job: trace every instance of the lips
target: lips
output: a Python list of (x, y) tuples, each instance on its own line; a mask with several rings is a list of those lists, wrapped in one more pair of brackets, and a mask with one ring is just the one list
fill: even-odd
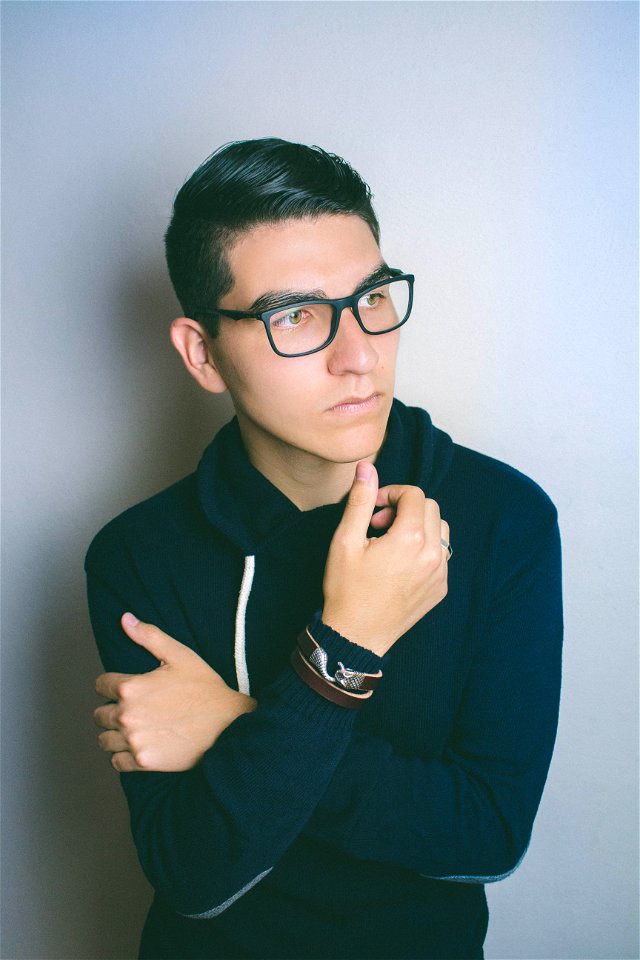
[(346, 398), (338, 402), (335, 406), (338, 406), (350, 404), (358, 404), (363, 403), (373, 398), (376, 394), (371, 394), (366, 396), (360, 397), (355, 396)]
[(373, 403), (379, 397), (378, 393), (374, 392), (365, 396), (351, 396), (341, 400), (330, 408), (331, 410), (350, 409), (356, 409), (359, 407), (363, 407)]

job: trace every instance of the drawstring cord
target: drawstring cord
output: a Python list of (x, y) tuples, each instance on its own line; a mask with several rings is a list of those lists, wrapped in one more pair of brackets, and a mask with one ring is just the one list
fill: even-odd
[(238, 691), (250, 696), (250, 688), (246, 657), (245, 629), (246, 625), (246, 610), (252, 586), (255, 568), (255, 556), (246, 556), (244, 570), (236, 613), (235, 628), (235, 641), (234, 654)]

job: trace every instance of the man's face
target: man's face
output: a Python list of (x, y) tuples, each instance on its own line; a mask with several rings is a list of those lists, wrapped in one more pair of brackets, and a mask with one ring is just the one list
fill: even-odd
[[(232, 397), (246, 445), (255, 462), (276, 457), (296, 468), (331, 463), (350, 463), (375, 455), (382, 444), (393, 394), (399, 330), (376, 336), (364, 333), (349, 309), (341, 314), (338, 333), (332, 343), (319, 353), (293, 358), (280, 357), (271, 349), (262, 321), (221, 318), (218, 336), (210, 342), (210, 354)], [(253, 303), (268, 293), (284, 291), (308, 291), (321, 298), (340, 298), (352, 294), (384, 261), (368, 224), (354, 215), (323, 215), (312, 219), (292, 220), (273, 225), (261, 225), (243, 234), (227, 253), (235, 284), (219, 303), (219, 308), (251, 312)]]

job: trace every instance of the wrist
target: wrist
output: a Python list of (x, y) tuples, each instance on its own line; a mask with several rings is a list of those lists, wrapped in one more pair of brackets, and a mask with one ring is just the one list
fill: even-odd
[[(370, 698), (382, 677), (381, 659), (370, 651), (351, 642), (323, 622), (317, 613), (309, 625), (298, 634), (297, 645), (290, 657), (291, 665), (302, 681), (322, 697), (344, 708), (358, 709)], [(345, 662), (334, 659), (341, 655)]]
[(246, 713), (253, 712), (257, 707), (257, 700), (249, 696), (238, 691), (232, 691), (233, 695), (230, 701), (230, 712), (234, 712), (236, 716), (240, 716)]
[(292, 652), (290, 659), (291, 666), (303, 682), (323, 698), (343, 708), (358, 709), (372, 696), (372, 689), (362, 693), (344, 689), (332, 680), (326, 672), (320, 669), (317, 664), (313, 664), (307, 659), (298, 645)]
[[(325, 606), (323, 610), (321, 623), (335, 634), (347, 640), (354, 646), (367, 651), (368, 655), (377, 657), (380, 661), (386, 655), (397, 639), (364, 630), (361, 624), (354, 622)], [(312, 633), (314, 625), (312, 621)]]
[(342, 661), (349, 664), (352, 668), (369, 673), (374, 673), (383, 668), (383, 655), (374, 650), (368, 642), (360, 642), (367, 639), (347, 630), (345, 625), (341, 630), (338, 624), (343, 625), (343, 620), (329, 620), (325, 611), (316, 611), (309, 623), (309, 629), (316, 642), (325, 649), (332, 662)]

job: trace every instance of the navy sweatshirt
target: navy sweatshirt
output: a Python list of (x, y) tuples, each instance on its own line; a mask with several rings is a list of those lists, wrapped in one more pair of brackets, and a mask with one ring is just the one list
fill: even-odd
[[(376, 462), (381, 485), (410, 482), (435, 499), (450, 526), (453, 551), (447, 597), (395, 643), (383, 661), (321, 623), (322, 577), (330, 541), (344, 509), (344, 502), (302, 512), (248, 462), (236, 419), (222, 429), (205, 452), (197, 472), (113, 520), (93, 540), (86, 559), (91, 620), (105, 670), (142, 673), (158, 663), (124, 634), (118, 620), (126, 609), (195, 649), (232, 686), (257, 697), (259, 708), (233, 722), (195, 768), (185, 773), (136, 773), (122, 775), (139, 861), (157, 893), (143, 932), (141, 958), (480, 958), (488, 918), (483, 883), (501, 879), (516, 869), (528, 845), (555, 739), (560, 685), (562, 626), (559, 537), (555, 507), (533, 481), (506, 465), (455, 444), (420, 410), (393, 401), (386, 440)], [(299, 630), (312, 619), (316, 637), (334, 662), (385, 675), (373, 696), (360, 711), (349, 711), (320, 697), (299, 679), (287, 662)]]

